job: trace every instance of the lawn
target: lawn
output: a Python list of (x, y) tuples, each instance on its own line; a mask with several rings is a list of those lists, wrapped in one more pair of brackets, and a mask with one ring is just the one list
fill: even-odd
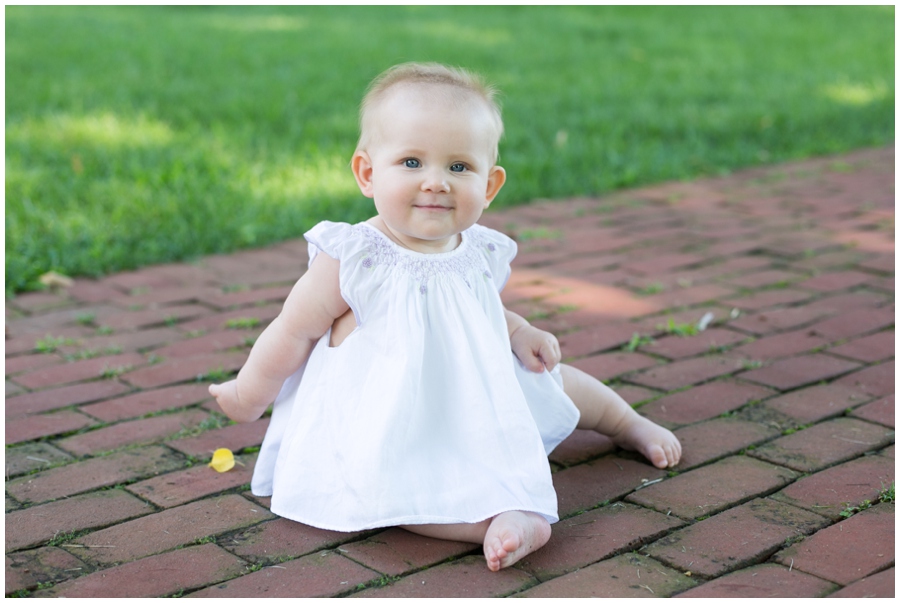
[(501, 161), (510, 177), (495, 206), (603, 192), (652, 182), (723, 173), (741, 167), (892, 143), (894, 136), (894, 7), (874, 7), (48, 7), (7, 6), (6, 19), (6, 295), (36, 287), (37, 276), (50, 269), (71, 275), (98, 275), (156, 262), (179, 260), (297, 237), (321, 219), (356, 221), (372, 215), (371, 203), (359, 194), (347, 165), (356, 142), (356, 108), (366, 84), (387, 66), (409, 60), (435, 60), (478, 70), (502, 89), (507, 135), (501, 145)]

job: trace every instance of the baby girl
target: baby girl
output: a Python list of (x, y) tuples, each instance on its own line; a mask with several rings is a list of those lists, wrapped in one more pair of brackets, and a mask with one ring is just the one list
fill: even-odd
[(209, 387), (224, 412), (235, 421), (254, 421), (274, 402), (271, 420), (252, 479), (253, 494), (271, 497), (271, 510), (278, 515), (324, 529), (354, 531), (395, 525), (427, 536), (482, 544), (489, 569), (498, 571), (547, 543), (558, 514), (547, 454), (576, 428), (596, 430), (626, 449), (639, 451), (657, 468), (677, 465), (682, 450), (674, 434), (638, 415), (622, 398), (593, 377), (562, 363), (557, 339), (504, 308), (499, 295), (507, 280), (517, 245), (506, 236), (476, 223), (504, 185), (507, 173), (496, 163), (503, 126), (494, 91), (468, 72), (433, 64), (403, 64), (390, 69), (374, 80), (362, 104), (359, 142), (350, 166), (362, 194), (372, 199), (378, 215), (360, 224), (322, 222), (305, 235), (310, 247), (310, 267), (290, 293), (278, 318), (261, 334), (236, 380)]

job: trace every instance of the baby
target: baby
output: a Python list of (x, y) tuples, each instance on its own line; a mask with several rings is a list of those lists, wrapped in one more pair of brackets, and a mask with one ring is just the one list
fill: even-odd
[(237, 379), (209, 387), (224, 412), (236, 422), (254, 421), (274, 402), (271, 421), (254, 471), (252, 491), (272, 498), (273, 513), (324, 529), (352, 531), (397, 525), (427, 536), (482, 544), (488, 567), (496, 572), (546, 544), (558, 515), (547, 454), (576, 428), (596, 430), (626, 449), (639, 451), (657, 468), (673, 467), (680, 461), (681, 445), (671, 432), (638, 415), (622, 398), (593, 377), (562, 363), (558, 339), (504, 308), (498, 295), (508, 279), (516, 245), (509, 237), (475, 223), (503, 187), (507, 173), (496, 164), (503, 125), (493, 90), (468, 72), (433, 64), (403, 64), (388, 70), (373, 82), (361, 106), (361, 136), (350, 166), (362, 193), (373, 200), (378, 215), (359, 225), (322, 222), (305, 235), (310, 244), (310, 267), (290, 293), (278, 318), (260, 335)]

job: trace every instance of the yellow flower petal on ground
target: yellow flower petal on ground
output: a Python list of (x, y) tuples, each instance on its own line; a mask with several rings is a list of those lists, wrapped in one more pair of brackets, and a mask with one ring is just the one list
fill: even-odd
[(211, 467), (219, 473), (225, 472), (233, 468), (235, 464), (233, 453), (229, 449), (221, 448), (215, 451), (209, 465)]

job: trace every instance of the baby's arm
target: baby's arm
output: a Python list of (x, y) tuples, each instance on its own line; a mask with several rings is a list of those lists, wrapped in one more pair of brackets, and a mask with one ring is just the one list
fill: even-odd
[(346, 312), (349, 306), (340, 294), (339, 279), (339, 261), (323, 253), (318, 255), (308, 270), (295, 285), (285, 302), (282, 311), (257, 339), (245, 364), (236, 379), (219, 385), (210, 385), (210, 391), (228, 417), (239, 422), (249, 422), (258, 419), (279, 393), (285, 379), (298, 369), (307, 358), (316, 342), (324, 335), (335, 320)]
[(561, 353), (557, 338), (550, 333), (539, 329), (529, 324), (526, 319), (504, 308), (512, 350), (526, 368), (533, 372), (542, 372), (546, 368), (551, 371), (561, 360)]

